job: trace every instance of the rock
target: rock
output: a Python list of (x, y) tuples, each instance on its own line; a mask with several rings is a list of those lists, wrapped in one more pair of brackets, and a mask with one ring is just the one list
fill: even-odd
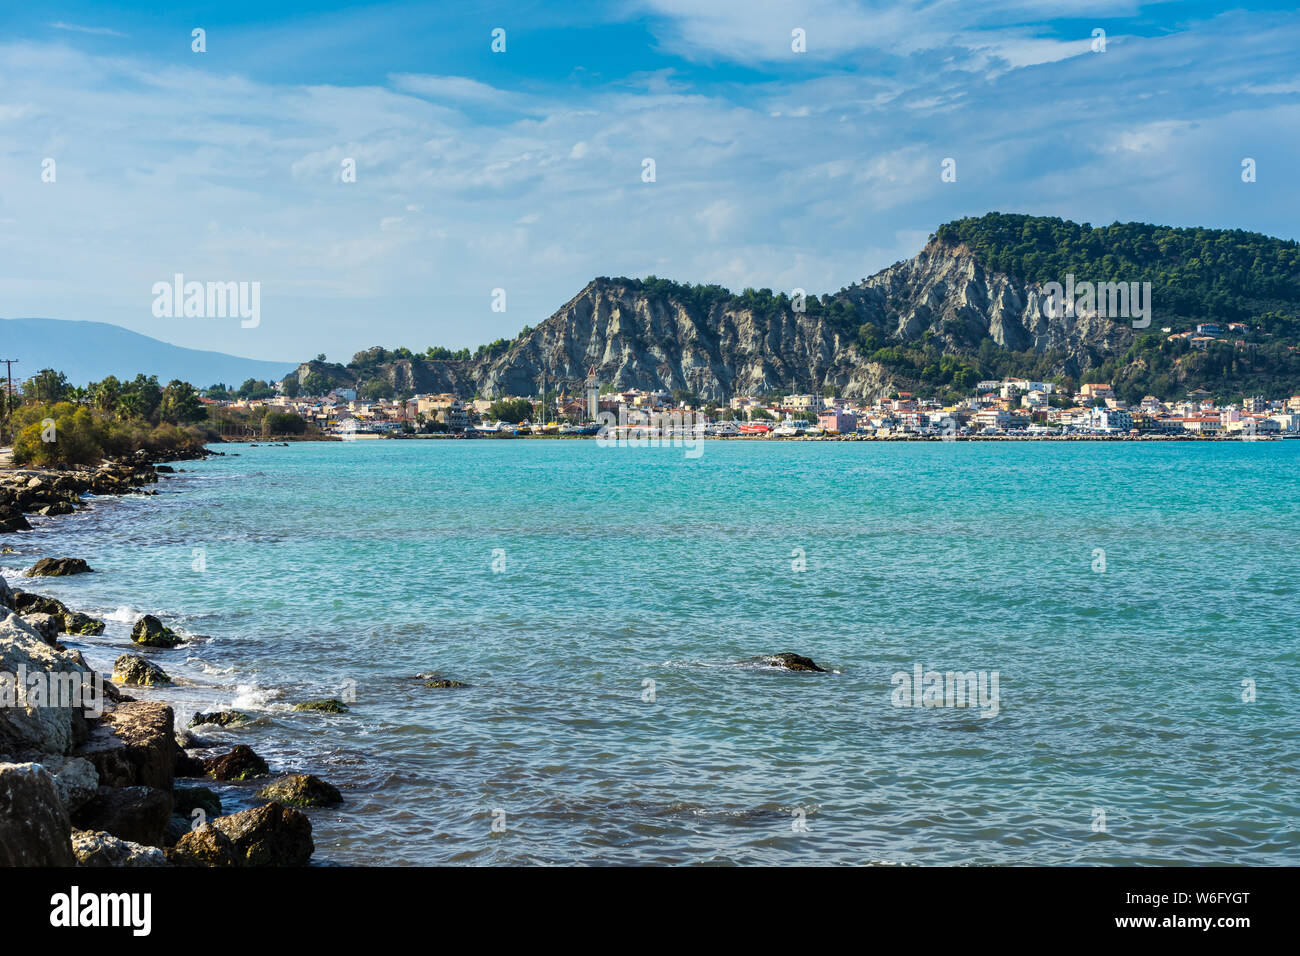
[(101, 786), (94, 797), (72, 816), (79, 829), (105, 831), (120, 839), (152, 846), (161, 846), (166, 828), (172, 813), (172, 797), (169, 792), (152, 787), (136, 786), (117, 788)]
[(172, 847), (192, 829), (191, 820), (185, 816), (177, 813), (173, 813), (164, 831), (163, 843), (164, 847)]
[(103, 689), (105, 698), (112, 703), (133, 702), (137, 699), (124, 693), (110, 680), (103, 683)]
[(0, 609), (14, 610), (13, 599), (13, 593), (4, 578), (0, 576)]
[(17, 507), (9, 506), (0, 509), (0, 532), (9, 532), (28, 531), (32, 530), (31, 525)]
[(178, 866), (217, 867), (233, 867), (241, 865), (232, 841), (211, 823), (206, 823), (181, 834), (168, 854), (169, 861)]
[(72, 849), (79, 866), (96, 868), (117, 867), (160, 867), (169, 865), (163, 850), (118, 838), (104, 831), (74, 830), (72, 834)]
[(263, 787), (257, 794), (257, 798), (275, 801), (293, 807), (322, 807), (344, 802), (340, 792), (332, 785), (311, 774), (294, 774), (275, 780)]
[(205, 725), (228, 726), (249, 721), (253, 719), (248, 715), (237, 711), (217, 711), (207, 713), (201, 712), (195, 713), (186, 726), (191, 728)]
[(123, 654), (116, 659), (114, 665), (113, 680), (124, 685), (141, 686), (152, 686), (170, 684), (171, 679), (162, 668), (138, 655), (130, 654)]
[(70, 814), (77, 811), (96, 795), (100, 783), (98, 772), (92, 763), (84, 758), (53, 756), (41, 759), (41, 763), (52, 776), (57, 794)]
[(142, 785), (170, 791), (173, 781), (178, 752), (174, 737), (174, 715), (171, 707), (157, 702), (136, 701), (120, 704), (92, 730), (88, 739), (77, 753), (94, 763), (104, 784), (115, 787)]
[(793, 671), (828, 673), (825, 669), (816, 664), (812, 659), (788, 652), (783, 652), (764, 659), (770, 666), (782, 668)]
[(314, 851), (311, 823), (307, 816), (273, 801), (263, 807), (252, 809), (218, 819), (214, 825), (229, 838), (244, 866), (306, 866)]
[(185, 750), (178, 750), (174, 765), (174, 777), (181, 778), (203, 777), (206, 775), (205, 758), (191, 754)]
[(14, 610), (21, 614), (41, 613), (59, 617), (70, 613), (69, 609), (61, 602), (56, 599), (16, 589), (12, 594)]
[(61, 632), (81, 636), (99, 635), (103, 633), (106, 626), (105, 622), (80, 612), (70, 611), (61, 615)]
[(215, 742), (198, 736), (186, 730), (179, 730), (174, 734), (177, 746), (182, 749), (205, 748), (216, 746)]
[(166, 648), (172, 648), (182, 643), (182, 639), (172, 630), (163, 625), (159, 619), (152, 615), (144, 615), (135, 625), (131, 633), (131, 639), (136, 643), (144, 646)]
[[(89, 573), (93, 571), (84, 559), (72, 558), (42, 558), (25, 573), (27, 577), (54, 576), (66, 576), (84, 573)], [(66, 513), (73, 510), (69, 505), (66, 512), (60, 511), (55, 513)]]
[(213, 818), (221, 816), (223, 812), (221, 800), (215, 792), (206, 787), (176, 787), (173, 794), (174, 800), (174, 813), (179, 814), (188, 818), (194, 809), (201, 809), (208, 817)]
[(54, 646), (57, 642), (57, 636), (60, 631), (60, 623), (59, 619), (49, 614), (41, 613), (30, 613), (22, 615), (23, 620), (34, 630), (38, 633), (47, 644)]
[(269, 769), (265, 761), (246, 745), (237, 745), (230, 753), (203, 760), (204, 773), (207, 777), (219, 781), (242, 781), (269, 774)]
[(18, 615), (0, 613), (0, 753), (18, 753), (67, 754), (87, 737), (88, 725), (84, 706), (51, 706), (52, 700), (43, 706), (19, 706), (26, 698), (18, 699), (15, 677), (24, 672), (29, 683), (37, 671), (48, 674), (47, 682), (58, 681), (65, 686), (72, 681), (84, 682), (92, 680), (92, 674), (76, 653), (52, 647)]
[(71, 843), (71, 825), (68, 813), (58, 796), (53, 779), (41, 765), (30, 763), (0, 763), (0, 867), (74, 866), (76, 862)]
[(443, 677), (438, 671), (424, 673), (418, 673), (411, 679), (423, 681), (425, 687), (432, 688), (465, 688), (470, 686), (469, 684), (456, 680)]
[(293, 711), (317, 711), (336, 714), (348, 712), (349, 708), (342, 702), (336, 699), (330, 698), (303, 702), (294, 705)]

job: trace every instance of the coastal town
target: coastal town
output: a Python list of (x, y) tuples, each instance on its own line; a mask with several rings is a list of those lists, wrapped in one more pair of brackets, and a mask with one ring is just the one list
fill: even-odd
[(352, 389), (338, 389), (316, 398), (280, 394), (260, 399), (202, 399), (217, 422), (225, 415), (296, 415), (315, 434), (353, 438), (417, 436), (500, 437), (596, 435), (604, 422), (654, 435), (683, 421), (703, 437), (920, 439), (937, 438), (1136, 438), (1263, 439), (1300, 437), (1300, 394), (1284, 398), (1250, 397), (1238, 403), (1218, 404), (1209, 392), (1197, 388), (1178, 401), (1162, 401), (1151, 395), (1132, 405), (1117, 397), (1110, 383), (1089, 383), (1068, 394), (1053, 383), (1014, 379), (979, 381), (970, 397), (947, 405), (902, 391), (874, 401), (854, 401), (812, 394), (734, 397), (724, 403), (704, 403), (664, 391), (616, 390), (589, 380), (583, 393), (464, 399), (452, 394), (422, 394), (403, 399), (360, 400)]

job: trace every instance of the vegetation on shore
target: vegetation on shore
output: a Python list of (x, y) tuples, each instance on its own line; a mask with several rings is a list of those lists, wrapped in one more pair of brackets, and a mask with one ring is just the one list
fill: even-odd
[(45, 368), (24, 383), (7, 418), (0, 403), (0, 441), (12, 437), (14, 465), (48, 467), (95, 464), (106, 458), (121, 458), (142, 450), (155, 460), (190, 457), (201, 452), (204, 445), (229, 437), (265, 439), (321, 436), (319, 429), (293, 412), (266, 406), (234, 407), (205, 404), (202, 398), (259, 400), (275, 396), (275, 387), (263, 381), (248, 380), (235, 391), (217, 384), (202, 392), (187, 382), (173, 380), (162, 386), (154, 376), (139, 375), (123, 382), (112, 376), (84, 387), (72, 386), (61, 372)]
[(142, 451), (157, 459), (187, 456), (201, 450), (204, 444), (215, 439), (217, 434), (204, 425), (208, 413), (191, 384), (175, 380), (162, 387), (155, 378), (141, 375), (125, 383), (112, 376), (83, 388), (71, 385), (62, 373), (45, 368), (24, 384), (18, 406), (11, 408), (3, 431), (13, 437), (13, 463), (20, 466), (49, 467), (95, 464), (106, 458), (124, 457)]

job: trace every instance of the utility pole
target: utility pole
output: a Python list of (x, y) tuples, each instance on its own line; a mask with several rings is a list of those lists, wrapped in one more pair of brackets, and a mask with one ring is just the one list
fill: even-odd
[(19, 360), (15, 359), (0, 359), (7, 365), (7, 379), (5, 399), (5, 415), (6, 427), (10, 417), (12, 394), (12, 364), (19, 364)]

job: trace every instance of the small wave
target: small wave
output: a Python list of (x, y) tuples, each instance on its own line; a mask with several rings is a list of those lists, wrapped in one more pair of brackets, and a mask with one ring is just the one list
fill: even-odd
[(236, 693), (231, 706), (236, 709), (269, 709), (271, 705), (279, 695), (277, 691), (254, 684), (238, 684), (235, 689)]
[(144, 615), (144, 612), (127, 605), (122, 605), (104, 615), (104, 620), (118, 623), (133, 624)]
[(199, 658), (188, 658), (187, 663), (194, 663), (205, 675), (215, 677), (224, 677), (235, 673), (235, 668), (228, 666), (223, 666), (215, 665)]

